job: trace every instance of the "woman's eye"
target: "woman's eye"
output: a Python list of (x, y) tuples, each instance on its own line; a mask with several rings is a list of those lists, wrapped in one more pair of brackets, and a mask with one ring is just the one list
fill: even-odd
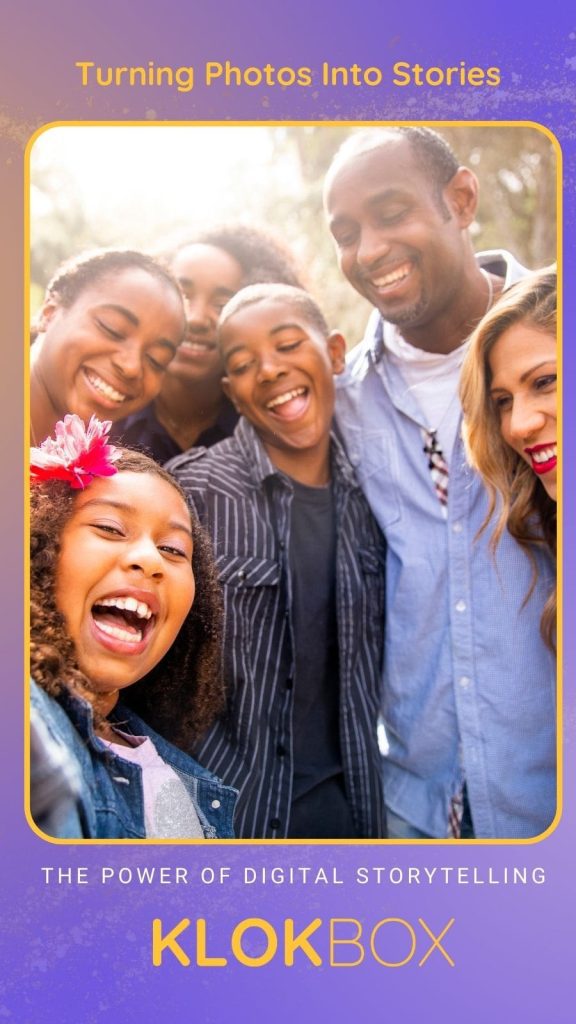
[(148, 355), (147, 357), (149, 364), (156, 373), (162, 373), (166, 371), (167, 367), (165, 364), (160, 362), (152, 356)]
[(245, 362), (229, 368), (228, 373), (233, 376), (239, 376), (247, 372), (251, 366), (251, 362)]
[(123, 536), (123, 532), (120, 527), (105, 523), (92, 523), (91, 526), (97, 530), (105, 534), (115, 536)]
[(498, 395), (493, 398), (494, 403), (496, 407), (499, 412), (505, 411), (511, 404), (511, 399), (509, 395)]
[(123, 340), (124, 335), (117, 331), (104, 321), (96, 317), (96, 322), (101, 331), (114, 340)]
[(557, 374), (553, 374), (545, 375), (536, 379), (535, 384), (536, 389), (540, 391), (544, 390), (557, 384)]
[(168, 554), (174, 557), (188, 560), (188, 556), (186, 552), (182, 549), (169, 545), (160, 545), (159, 550)]

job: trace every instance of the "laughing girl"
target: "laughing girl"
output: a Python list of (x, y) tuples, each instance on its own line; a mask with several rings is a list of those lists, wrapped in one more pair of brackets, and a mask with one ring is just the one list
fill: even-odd
[(63, 265), (48, 286), (46, 297), (37, 319), (31, 354), (30, 390), (31, 440), (34, 445), (53, 432), (56, 422), (68, 413), (75, 413), (87, 422), (93, 413), (105, 420), (116, 421), (142, 408), (158, 394), (166, 370), (183, 338), (185, 323), (183, 306), (177, 283), (154, 259), (142, 253), (122, 250), (104, 250), (82, 256)]
[[(55, 744), (71, 754), (80, 782), (78, 826), (63, 832), (87, 838), (197, 838), (230, 837), (235, 794), (183, 752), (194, 737), (204, 731), (222, 707), (223, 697), (220, 674), (220, 598), (209, 547), (174, 480), (151, 459), (106, 444), (110, 423), (99, 423), (94, 417), (87, 428), (77, 416), (68, 416), (56, 427), (56, 438), (31, 451), (31, 658), (33, 715), (42, 720)], [(178, 750), (155, 733), (134, 712), (135, 705), (144, 712), (153, 705), (156, 722), (169, 724), (172, 737), (177, 721)]]

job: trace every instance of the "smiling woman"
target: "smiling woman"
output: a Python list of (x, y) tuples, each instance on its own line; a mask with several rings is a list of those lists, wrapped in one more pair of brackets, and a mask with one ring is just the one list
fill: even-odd
[[(32, 764), (31, 814), (43, 830), (60, 838), (193, 838), (230, 836), (234, 794), (185, 754), (150, 729), (133, 711), (154, 709), (155, 721), (168, 730), (184, 748), (211, 723), (224, 701), (220, 673), (220, 598), (209, 546), (196, 520), (192, 520), (181, 490), (168, 474), (145, 456), (106, 445), (108, 425), (92, 420), (87, 431), (77, 417), (71, 415), (58, 425), (57, 438), (32, 451), (31, 534), (31, 638), (32, 722), (36, 734), (48, 735), (47, 743), (70, 761), (77, 781), (77, 811), (71, 818), (52, 813), (48, 818), (61, 822), (56, 829), (36, 810), (41, 753)], [(125, 691), (140, 680), (140, 692), (126, 702)]]
[(179, 290), (174, 280), (156, 261), (142, 253), (118, 250), (108, 250), (81, 257), (64, 265), (49, 284), (45, 300), (38, 317), (35, 338), (31, 351), (30, 396), (32, 442), (36, 442), (52, 432), (57, 421), (67, 413), (74, 413), (87, 421), (93, 413), (114, 421), (140, 409), (158, 394), (166, 368), (175, 354), (184, 334), (184, 314)]
[[(547, 548), (555, 561), (556, 554), (557, 446), (557, 283), (556, 268), (547, 268), (528, 277), (508, 290), (479, 324), (472, 338), (462, 371), (461, 392), (464, 415), (464, 436), (470, 461), (482, 476), (490, 494), (490, 505), (486, 525), (498, 508), (494, 533), (495, 546), (506, 527), (529, 554), (534, 545)], [(554, 642), (556, 595), (553, 591), (543, 611), (542, 632), (551, 647)]]

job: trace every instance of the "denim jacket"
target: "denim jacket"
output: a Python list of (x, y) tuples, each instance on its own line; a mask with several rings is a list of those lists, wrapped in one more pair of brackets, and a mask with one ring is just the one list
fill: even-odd
[[(145, 839), (143, 786), (140, 766), (126, 760), (112, 751), (96, 734), (93, 727), (92, 710), (88, 703), (65, 690), (55, 700), (31, 681), (31, 708), (44, 722), (52, 738), (71, 752), (82, 777), (80, 804), (81, 833), (58, 834), (58, 838)], [(159, 755), (177, 774), (195, 805), (205, 838), (234, 838), (232, 820), (237, 791), (223, 785), (213, 774), (203, 768), (187, 754), (179, 750), (156, 733), (126, 706), (119, 704), (114, 710), (112, 718), (121, 723), (123, 731), (151, 739)]]

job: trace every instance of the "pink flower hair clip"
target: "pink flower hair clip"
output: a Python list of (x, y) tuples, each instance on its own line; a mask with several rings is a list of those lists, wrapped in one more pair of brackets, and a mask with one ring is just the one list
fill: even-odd
[(38, 447), (32, 447), (30, 451), (30, 463), (31, 483), (52, 480), (62, 480), (68, 482), (73, 489), (83, 489), (89, 485), (94, 478), (111, 476), (119, 472), (114, 464), (121, 456), (121, 451), (115, 446), (107, 443), (112, 421), (100, 421), (93, 414), (88, 425), (76, 414), (69, 414), (56, 424), (54, 439), (49, 437)]

